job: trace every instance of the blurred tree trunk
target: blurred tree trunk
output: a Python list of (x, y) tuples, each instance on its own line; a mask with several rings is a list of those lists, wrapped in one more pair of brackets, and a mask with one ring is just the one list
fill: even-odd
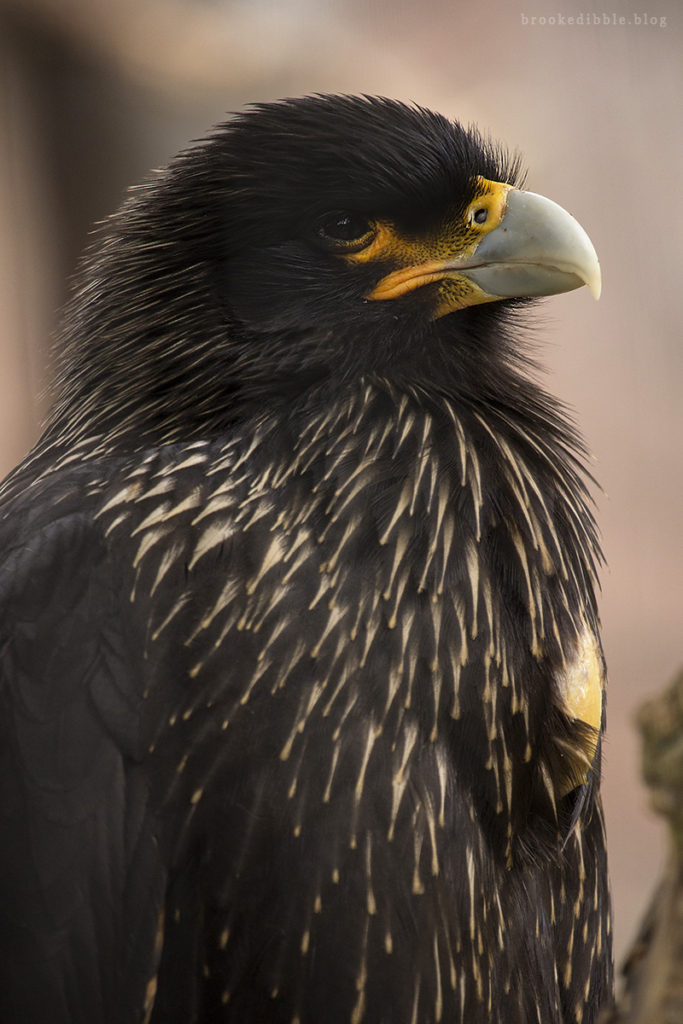
[(625, 989), (616, 1009), (603, 1018), (603, 1024), (681, 1024), (683, 1020), (683, 670), (666, 693), (644, 705), (637, 720), (643, 737), (643, 774), (651, 790), (653, 807), (668, 820), (671, 832), (671, 849), (665, 870), (624, 967)]

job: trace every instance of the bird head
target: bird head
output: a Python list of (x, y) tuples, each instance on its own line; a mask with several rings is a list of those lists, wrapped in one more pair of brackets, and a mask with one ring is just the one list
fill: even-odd
[[(568, 213), (548, 199), (516, 188), (520, 164), (470, 130), (429, 111), (382, 99), (346, 97), (315, 97), (261, 106), (234, 122), (220, 141), (226, 143), (231, 180), (238, 184), (238, 200), (228, 242), (234, 256), (225, 279), (234, 306), (255, 322), (279, 322), (279, 326), (300, 326), (307, 310), (315, 323), (346, 324), (348, 316), (409, 317), (419, 308), (421, 316), (431, 321), (464, 308), (507, 298), (555, 294), (587, 284), (597, 297), (600, 289), (600, 268), (589, 237)], [(383, 304), (382, 310), (371, 310), (369, 302)]]
[(216, 130), (207, 141), (180, 156), (162, 176), (136, 191), (106, 229), (104, 240), (86, 264), (85, 279), (68, 323), (76, 342), (76, 379), (84, 380), (91, 365), (107, 408), (122, 402), (133, 411), (135, 393), (160, 423), (168, 411), (177, 420), (185, 406), (195, 417), (202, 408), (233, 410), (245, 402), (296, 392), (322, 380), (337, 382), (369, 373), (419, 375), (432, 360), (434, 377), (458, 375), (457, 356), (467, 337), (491, 336), (489, 328), (519, 299), (562, 292), (587, 284), (597, 297), (600, 287), (600, 268), (589, 237), (568, 213), (548, 199), (520, 189), (519, 163), (471, 129), (419, 107), (379, 98), (317, 96), (257, 105)]

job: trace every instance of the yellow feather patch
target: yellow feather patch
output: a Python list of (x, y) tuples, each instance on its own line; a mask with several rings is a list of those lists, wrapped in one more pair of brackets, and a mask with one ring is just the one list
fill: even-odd
[(564, 711), (574, 720), (590, 727), (591, 731), (583, 736), (571, 760), (576, 762), (573, 766), (575, 770), (574, 785), (578, 781), (585, 783), (596, 753), (602, 722), (604, 681), (602, 656), (598, 640), (586, 625), (579, 638), (574, 654), (558, 681)]

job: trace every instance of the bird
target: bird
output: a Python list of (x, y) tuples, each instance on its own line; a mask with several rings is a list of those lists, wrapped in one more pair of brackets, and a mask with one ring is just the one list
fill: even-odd
[(42, 438), (3, 484), (0, 499), (0, 1020), (62, 1024), (439, 1024), (593, 1024), (612, 995), (611, 922), (600, 778), (606, 676), (597, 600), (601, 553), (585, 447), (569, 412), (539, 381), (533, 312), (539, 298), (586, 286), (598, 298), (601, 266), (587, 233), (561, 205), (526, 189), (521, 158), (473, 128), (412, 103), (371, 96), (318, 94), (249, 105), (133, 189), (97, 231), (78, 272), (57, 345), (53, 404)]

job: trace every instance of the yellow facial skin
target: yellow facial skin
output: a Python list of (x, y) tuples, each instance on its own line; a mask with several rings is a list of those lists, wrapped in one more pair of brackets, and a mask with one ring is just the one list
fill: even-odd
[(464, 262), (472, 256), (484, 236), (499, 226), (505, 214), (509, 185), (488, 181), (482, 178), (479, 182), (478, 192), (461, 219), (448, 222), (440, 234), (419, 239), (403, 239), (390, 224), (379, 225), (377, 237), (368, 249), (349, 257), (349, 261), (365, 262), (369, 259), (390, 260), (400, 265), (380, 281), (367, 298), (378, 301), (397, 298), (425, 284), (441, 280), (450, 301), (442, 313), (479, 302), (489, 301), (476, 285), (463, 279), (454, 281), (451, 267), (454, 257)]
[(392, 301), (428, 284), (440, 282), (434, 313), (435, 319), (461, 308), (507, 297), (556, 294), (587, 284), (597, 299), (600, 289), (600, 270), (595, 250), (583, 229), (565, 210), (543, 197), (513, 189), (510, 185), (479, 178), (475, 197), (462, 215), (444, 222), (437, 233), (420, 237), (404, 237), (392, 223), (376, 222), (373, 236), (366, 246), (343, 257), (349, 264), (366, 264), (374, 261), (393, 267), (377, 284), (366, 298), (375, 301)]

